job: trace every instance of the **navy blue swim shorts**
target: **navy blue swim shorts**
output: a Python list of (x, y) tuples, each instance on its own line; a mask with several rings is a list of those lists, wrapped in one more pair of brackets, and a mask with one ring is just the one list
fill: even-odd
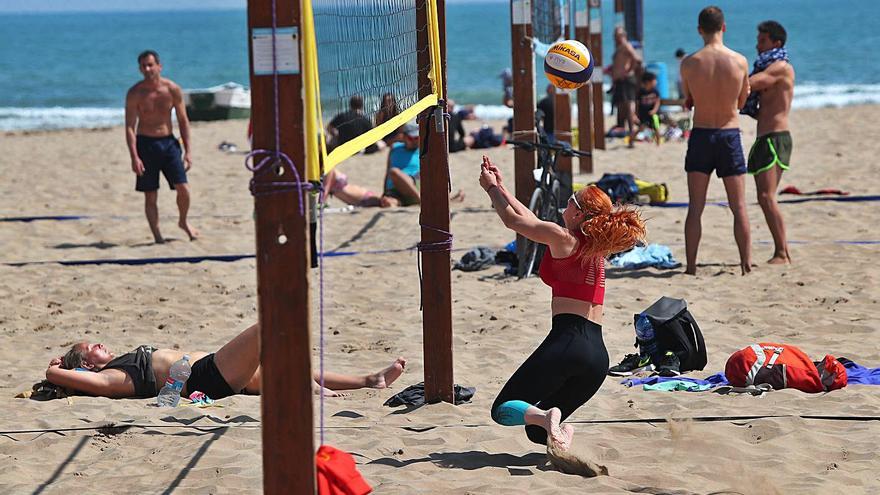
[(136, 147), (138, 155), (144, 164), (144, 174), (137, 177), (135, 190), (143, 192), (151, 192), (159, 189), (159, 175), (160, 171), (165, 177), (171, 189), (175, 189), (175, 184), (187, 183), (187, 177), (183, 163), (181, 147), (177, 139), (173, 136), (153, 137), (137, 135)]
[(740, 130), (735, 128), (723, 129), (693, 128), (688, 141), (688, 147), (685, 162), (685, 171), (690, 172), (700, 172), (709, 175), (714, 169), (719, 178), (744, 174), (747, 172), (746, 164), (741, 142)]

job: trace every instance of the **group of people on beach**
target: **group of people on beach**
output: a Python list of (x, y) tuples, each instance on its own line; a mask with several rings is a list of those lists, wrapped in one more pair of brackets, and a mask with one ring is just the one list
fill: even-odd
[[(605, 288), (605, 257), (631, 248), (646, 237), (645, 223), (636, 209), (612, 205), (608, 196), (594, 185), (571, 194), (562, 213), (563, 225), (540, 220), (509, 191), (498, 168), (484, 155), (478, 180), (506, 228), (548, 247), (539, 267), (540, 279), (551, 288), (551, 328), (546, 338), (510, 377), (491, 407), (491, 417), (501, 425), (524, 425), (529, 440), (566, 450), (571, 444), (573, 428), (563, 422), (598, 391), (608, 371), (609, 359), (602, 335)], [(758, 61), (750, 76), (745, 57), (724, 46), (723, 37), (726, 27), (721, 9), (713, 6), (700, 11), (697, 28), (705, 46), (681, 62), (681, 84), (687, 107), (694, 107), (694, 124), (684, 165), (688, 175), (689, 205), (686, 226), (687, 273), (694, 274), (701, 229), (700, 219), (712, 170), (723, 179), (733, 217), (742, 273), (751, 271), (748, 220), (744, 201), (745, 172), (755, 174), (760, 202), (776, 244), (771, 263), (789, 262), (782, 219), (775, 201), (775, 191), (792, 150), (788, 121), (795, 75), (785, 53), (786, 30), (772, 20), (758, 25)], [(161, 67), (156, 52), (144, 52), (138, 59), (144, 80), (132, 87), (126, 99), (126, 133), (137, 190), (145, 192), (147, 217), (157, 243), (161, 241), (155, 203), (160, 171), (177, 191), (181, 226), (193, 239), (199, 234), (185, 220), (189, 201), (185, 173), (192, 164), (188, 121), (179, 86), (160, 77)], [(45, 375), (51, 383), (101, 397), (151, 397), (168, 377), (170, 366), (184, 355), (184, 351), (143, 346), (119, 357), (100, 344), (81, 342), (51, 361)], [(197, 389), (216, 399), (239, 393), (260, 393), (259, 325), (252, 325), (214, 353), (190, 352), (194, 368), (183, 393)], [(365, 387), (384, 388), (399, 377), (407, 363), (400, 357), (380, 372), (358, 376), (324, 373), (325, 391), (313, 385), (321, 393)], [(628, 94), (630, 71), (637, 61), (623, 34), (614, 63), (628, 70), (614, 71), (616, 91)], [(741, 145), (737, 112), (743, 108), (758, 118), (758, 137), (746, 164)], [(403, 148), (418, 156), (418, 130), (405, 126), (394, 136), (385, 136), (392, 150)], [(401, 184), (393, 174), (385, 187), (403, 193), (398, 202), (405, 205), (417, 183)], [(178, 143), (171, 135), (170, 109), (176, 110), (186, 153), (182, 160)], [(414, 180), (404, 167), (393, 164), (388, 165)], [(331, 123), (340, 136), (343, 126)], [(353, 111), (360, 102), (351, 100)]]
[[(727, 29), (722, 10), (714, 5), (701, 10), (698, 19), (698, 32), (704, 43), (703, 48), (688, 56), (681, 54), (679, 87), (686, 109), (693, 109), (693, 120), (685, 162), (689, 200), (685, 225), (686, 273), (696, 274), (698, 248), (702, 231), (701, 218), (705, 205), (710, 176), (713, 171), (724, 182), (729, 206), (734, 218), (734, 237), (739, 251), (741, 272), (746, 275), (752, 268), (750, 233), (745, 196), (745, 173), (755, 176), (758, 200), (774, 241), (774, 251), (768, 263), (783, 264), (791, 261), (786, 238), (783, 218), (776, 199), (776, 194), (783, 172), (789, 168), (792, 144), (788, 120), (793, 97), (795, 73), (785, 50), (787, 34), (782, 24), (771, 20), (760, 23), (757, 28), (757, 59), (750, 75), (746, 57), (724, 46), (723, 36)], [(639, 118), (636, 114), (636, 74), (641, 65), (641, 59), (621, 27), (615, 31), (616, 48), (612, 66), (614, 99), (622, 117), (634, 131)], [(739, 122), (739, 113), (757, 118), (757, 137), (746, 160), (743, 152)]]

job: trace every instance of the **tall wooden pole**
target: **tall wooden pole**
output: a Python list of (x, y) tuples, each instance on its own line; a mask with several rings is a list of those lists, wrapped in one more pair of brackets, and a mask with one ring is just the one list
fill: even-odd
[[(533, 33), (531, 17), (532, 7), (530, 0), (511, 0), (511, 34), (514, 112), (512, 136), (514, 140), (534, 142), (536, 140), (534, 114), (535, 110), (535, 95), (534, 58), (530, 40)], [(514, 153), (515, 175), (515, 197), (527, 206), (535, 187), (533, 172), (536, 165), (536, 153), (515, 147)], [(524, 259), (523, 252), (525, 238), (517, 234), (517, 251), (520, 260)]]
[[(308, 202), (304, 196), (304, 214), (300, 212), (298, 195), (295, 190), (269, 194), (272, 182), (294, 182), (295, 178), (290, 168), (285, 166), (281, 175), (276, 172), (255, 175), (256, 258), (262, 373), (261, 394), (264, 492), (270, 494), (315, 493), (315, 449), (314, 444), (308, 274), (309, 267)], [(248, 10), (253, 136), (253, 149), (279, 150), (289, 157), (301, 178), (305, 179), (304, 117), (302, 96), (301, 51), (301, 13), (299, 0), (275, 0), (277, 28), (294, 28), (294, 33), (277, 34), (275, 45), (294, 46), (295, 61), (290, 52), (276, 51), (277, 67), (296, 65), (294, 73), (277, 76), (277, 93), (271, 67), (273, 41), (270, 34), (258, 33), (259, 28), (273, 28), (272, 0), (248, 0)], [(269, 73), (265, 74), (265, 63), (269, 59)], [(276, 143), (276, 132), (280, 132), (280, 141)]]
[[(443, 401), (454, 403), (450, 250), (426, 248), (422, 253), (423, 275), (421, 290), (423, 302), (423, 341), (425, 398), (428, 403)], [(420, 219), (422, 244), (429, 247), (450, 239), (443, 232), (450, 232), (448, 144), (448, 124), (444, 116), (445, 106), (425, 111), (420, 120), (420, 133), (422, 149), (428, 151), (421, 158), (421, 210)], [(439, 83), (445, 96), (446, 85), (445, 0), (437, 0), (442, 78)], [(420, 99), (431, 94), (429, 77), (430, 51), (419, 49), (418, 56)], [(427, 4), (423, 1), (417, 8), (418, 47), (427, 47), (429, 40)]]
[[(563, 143), (572, 144), (571, 121), (571, 108), (570, 97), (568, 92), (556, 89), (554, 97), (554, 137), (557, 142)], [(573, 162), (570, 156), (560, 155), (557, 160), (557, 170), (562, 186), (560, 193), (560, 197), (556, 198), (559, 203), (568, 199), (572, 192)]]
[(591, 84), (591, 89), (593, 100), (593, 142), (596, 149), (606, 150), (605, 135), (604, 104), (602, 39), (602, 27), (601, 0), (588, 0), (589, 10), (589, 47), (595, 59), (595, 67)]
[[(571, 107), (571, 97), (570, 92), (557, 90), (554, 101), (554, 127), (556, 140), (563, 143), (572, 144)], [(557, 198), (560, 202), (571, 195), (572, 174), (574, 170), (572, 157), (566, 156), (559, 156), (557, 162), (557, 170), (561, 173), (563, 188), (561, 192), (561, 198)], [(567, 11), (561, 12), (561, 16), (564, 20), (559, 28), (564, 31), (560, 33), (562, 38), (570, 39), (574, 33), (569, 24), (574, 6), (572, 2)]]
[[(576, 96), (578, 112), (578, 139), (577, 148), (582, 151), (593, 152), (592, 105), (592, 84), (588, 83), (577, 90)], [(589, 14), (587, 0), (574, 0), (572, 5), (575, 11), (575, 39), (587, 46), (590, 46), (589, 33)], [(579, 161), (579, 168), (581, 173), (593, 173), (593, 156), (580, 156)], [(601, 71), (601, 67), (596, 65), (594, 59), (594, 71)]]

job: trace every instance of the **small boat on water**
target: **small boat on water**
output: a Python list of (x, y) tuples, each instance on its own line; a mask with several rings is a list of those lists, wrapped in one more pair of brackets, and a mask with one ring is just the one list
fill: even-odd
[(230, 82), (209, 88), (184, 90), (184, 100), (189, 120), (194, 121), (207, 121), (249, 118), (250, 114), (251, 96), (250, 89), (234, 82)]

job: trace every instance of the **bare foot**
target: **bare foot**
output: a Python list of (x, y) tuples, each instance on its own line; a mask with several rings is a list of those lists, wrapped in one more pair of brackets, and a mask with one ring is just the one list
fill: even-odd
[(690, 275), (696, 275), (696, 266), (692, 267), (688, 266), (685, 272), (685, 274)]
[(162, 234), (154, 234), (154, 242), (157, 244), (161, 244), (165, 243), (165, 239), (160, 235)]
[(786, 264), (791, 264), (791, 259), (786, 255), (775, 255), (766, 262), (769, 264), (775, 265)]
[(751, 271), (751, 263), (741, 263), (741, 275), (744, 276), (748, 275)]
[(568, 451), (571, 446), (574, 431), (572, 425), (561, 425), (561, 411), (557, 408), (553, 408), (547, 411), (546, 419), (547, 421), (546, 429), (548, 433), (548, 444), (552, 442), (556, 450), (563, 451)]
[(190, 241), (197, 240), (200, 234), (198, 230), (190, 225), (187, 221), (181, 220), (178, 224), (180, 228), (186, 232), (189, 237)]
[(398, 357), (393, 363), (383, 370), (367, 377), (367, 386), (373, 388), (382, 389), (391, 385), (404, 371), (406, 363), (406, 359), (402, 357)]
[(322, 394), (325, 397), (345, 397), (349, 395), (348, 393), (343, 393), (332, 390), (325, 387), (321, 387), (317, 382), (313, 381), (312, 386), (313, 394), (316, 395)]
[(449, 197), (449, 201), (452, 202), (463, 202), (465, 198), (465, 194), (463, 190), (460, 188), (457, 192)]

